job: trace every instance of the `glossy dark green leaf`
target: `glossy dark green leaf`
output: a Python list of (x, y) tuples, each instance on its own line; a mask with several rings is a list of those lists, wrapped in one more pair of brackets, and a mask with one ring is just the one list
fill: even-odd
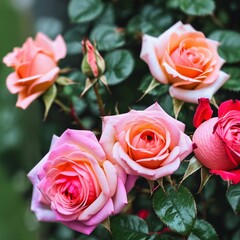
[(112, 50), (119, 47), (123, 46), (125, 43), (124, 35), (123, 32), (118, 29), (114, 26), (111, 25), (99, 24), (93, 30), (90, 35), (90, 38), (93, 42), (96, 41), (98, 50), (103, 50), (107, 51)]
[(198, 15), (196, 16), (208, 15), (212, 14), (215, 8), (215, 4), (213, 0), (193, 0), (195, 1), (189, 0), (179, 0), (179, 5), (181, 10), (187, 14), (190, 15)]
[(68, 11), (69, 16), (72, 22), (77, 23), (83, 23), (91, 21), (95, 19), (100, 15), (103, 10), (104, 6), (101, 0), (71, 0), (69, 4)]
[(132, 73), (134, 66), (134, 60), (130, 52), (126, 50), (115, 50), (115, 51), (108, 53), (105, 57), (106, 67), (106, 71), (105, 76), (107, 80), (108, 85), (114, 85), (119, 83), (123, 81)]
[(165, 192), (161, 189), (159, 189), (154, 193), (153, 198), (153, 207), (156, 213), (161, 220), (171, 229), (183, 235), (188, 235), (191, 231), (195, 223), (196, 213), (196, 207), (194, 199), (192, 195), (188, 189), (181, 185), (177, 190), (173, 186), (169, 185), (165, 188)]
[(221, 87), (224, 89), (230, 90), (233, 91), (240, 91), (240, 69), (237, 67), (227, 67), (223, 68), (223, 70), (224, 71), (230, 75), (230, 77), (228, 81)]
[(209, 223), (204, 220), (196, 220), (194, 227), (192, 230), (191, 234), (189, 235), (188, 240), (218, 240), (218, 236), (215, 230), (210, 223)]
[(228, 189), (227, 193), (226, 194), (228, 201), (232, 208), (234, 212), (239, 213), (240, 211), (240, 184), (235, 184), (237, 185), (231, 185)]
[(240, 60), (240, 33), (234, 31), (228, 30), (216, 30), (218, 31), (214, 31), (210, 36), (209, 34), (209, 38), (217, 41), (220, 42), (220, 45), (218, 49), (220, 56), (224, 58), (226, 62), (231, 63), (239, 62)]
[(145, 221), (142, 219), (134, 215), (130, 215), (122, 216), (120, 215), (113, 218), (110, 223), (111, 225), (111, 229), (112, 235), (114, 240), (140, 240), (144, 240), (147, 238), (148, 234), (148, 227)]

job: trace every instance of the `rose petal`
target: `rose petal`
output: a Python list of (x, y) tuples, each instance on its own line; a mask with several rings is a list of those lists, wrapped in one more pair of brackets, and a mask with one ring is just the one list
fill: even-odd
[(209, 171), (213, 174), (220, 175), (223, 180), (233, 182), (231, 183), (236, 184), (240, 183), (240, 170), (234, 170), (227, 172), (229, 171), (215, 170), (211, 170)]
[(225, 101), (219, 105), (218, 113), (218, 117), (222, 117), (227, 113), (232, 110), (236, 110), (240, 111), (240, 101), (238, 100), (229, 100)]
[(210, 102), (208, 98), (201, 98), (198, 100), (199, 104), (194, 115), (193, 122), (194, 127), (196, 128), (202, 123), (207, 120), (209, 120), (212, 116), (213, 110), (211, 109)]
[(192, 141), (197, 147), (194, 151), (196, 158), (205, 166), (210, 169), (222, 170), (226, 170), (233, 169), (237, 166), (229, 158), (225, 150), (224, 144), (223, 142), (214, 131), (214, 127), (218, 120), (218, 118), (214, 117), (216, 118), (212, 118), (207, 121), (203, 122), (196, 130), (193, 135)]
[(169, 88), (169, 92), (172, 97), (183, 101), (197, 104), (199, 98), (207, 98), (211, 99), (212, 97), (223, 84), (228, 80), (229, 76), (229, 75), (221, 71), (220, 72), (220, 73), (217, 80), (211, 84), (203, 88), (194, 90), (190, 90), (178, 88), (172, 86)]

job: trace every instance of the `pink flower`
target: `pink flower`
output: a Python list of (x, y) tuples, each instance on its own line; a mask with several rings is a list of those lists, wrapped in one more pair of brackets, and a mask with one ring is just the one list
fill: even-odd
[(124, 168), (127, 173), (131, 175), (141, 176), (151, 180), (156, 180), (164, 176), (172, 174), (179, 167), (180, 163), (186, 156), (192, 152), (192, 143), (189, 137), (184, 132), (185, 125), (167, 114), (157, 103), (156, 103), (143, 111), (132, 110), (128, 113), (112, 116), (103, 117), (103, 128), (102, 135), (100, 139), (100, 143), (107, 154), (107, 158), (113, 162), (116, 162)]
[(240, 182), (240, 171), (238, 168), (240, 164), (240, 101), (236, 100), (229, 100), (222, 103), (219, 107), (218, 113), (218, 117), (212, 118), (202, 123), (196, 130), (193, 135), (193, 141), (197, 147), (194, 152), (198, 160), (205, 166), (212, 170), (209, 172), (220, 175), (224, 180), (230, 181), (235, 184)]
[(220, 70), (221, 66), (223, 65), (224, 61), (217, 53), (218, 42), (206, 38), (202, 32), (197, 32), (191, 25), (178, 22), (176, 24), (156, 38), (148, 35), (144, 35), (140, 57), (147, 63), (151, 73), (156, 80), (163, 84), (172, 84), (169, 90), (171, 96), (182, 101), (193, 103), (198, 103), (199, 98), (211, 98), (215, 93), (227, 80), (229, 76)]
[(59, 137), (54, 137), (52, 143), (50, 150), (47, 154), (30, 172), (28, 176), (34, 187), (31, 208), (35, 213), (38, 219), (42, 221), (59, 221), (70, 228), (85, 234), (90, 234), (96, 227), (99, 224), (111, 215), (120, 212), (127, 203), (127, 193), (133, 185), (135, 179), (127, 177), (124, 171), (107, 160), (104, 151), (93, 133), (89, 131), (73, 130), (68, 129)]
[(50, 40), (46, 35), (42, 33), (37, 33), (35, 40), (28, 38), (21, 48), (14, 48), (13, 52), (9, 53), (3, 58), (3, 62), (8, 66), (13, 68), (15, 71), (8, 76), (6, 81), (7, 87), (10, 92), (14, 94), (18, 93), (18, 99), (16, 105), (18, 107), (25, 109), (36, 99), (45, 92), (48, 88), (52, 86), (58, 76), (60, 70), (58, 66), (57, 66), (59, 59), (64, 58), (66, 54), (66, 46), (62, 36), (59, 35), (54, 41)]

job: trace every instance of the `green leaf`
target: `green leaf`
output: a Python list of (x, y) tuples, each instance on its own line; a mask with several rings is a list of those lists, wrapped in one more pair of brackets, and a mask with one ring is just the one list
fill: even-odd
[(139, 33), (145, 33), (151, 35), (157, 36), (162, 32), (168, 28), (173, 24), (173, 18), (170, 14), (166, 13), (163, 9), (157, 8), (155, 6), (151, 5), (146, 5), (141, 11), (139, 15), (134, 16), (129, 22), (127, 26), (127, 30), (130, 34)]
[(98, 24), (93, 30), (90, 35), (90, 38), (93, 42), (96, 41), (98, 50), (108, 51), (123, 46), (125, 43), (124, 35), (122, 31), (118, 30), (115, 26), (112, 26), (104, 24)]
[(142, 219), (138, 217), (133, 215), (129, 215), (123, 216), (119, 215), (111, 219), (111, 229), (112, 235), (114, 240), (140, 240), (144, 240), (147, 238), (148, 234), (148, 227), (145, 221)]
[(104, 8), (104, 6), (101, 0), (87, 0), (89, 1), (83, 0), (71, 0), (68, 7), (68, 13), (70, 18), (72, 22), (77, 23), (83, 23), (91, 21), (98, 17), (100, 15)]
[(211, 15), (213, 12), (215, 8), (215, 4), (213, 0), (193, 0), (195, 1), (189, 0), (179, 0), (180, 9), (185, 13), (189, 15), (194, 15), (198, 16), (207, 15)]
[(191, 231), (194, 225), (196, 216), (196, 205), (193, 197), (189, 190), (181, 185), (177, 190), (173, 186), (169, 185), (165, 188), (165, 192), (161, 189), (159, 189), (154, 193), (153, 198), (153, 207), (155, 211), (158, 216), (170, 229), (179, 233), (183, 235), (188, 235)]
[(172, 236), (168, 234), (161, 234), (161, 235), (157, 233), (152, 235), (151, 235), (145, 240), (182, 240), (182, 237), (178, 237)]
[(104, 8), (104, 10), (101, 14), (97, 19), (97, 21), (96, 19), (97, 24), (114, 24), (116, 16), (113, 8), (112, 4), (106, 4)]
[(207, 222), (203, 220), (196, 220), (194, 227), (191, 233), (188, 238), (188, 240), (217, 240), (218, 238), (217, 234), (215, 230), (212, 226), (212, 225)]
[(181, 183), (188, 177), (194, 173), (195, 172), (202, 167), (201, 163), (197, 160), (195, 156), (193, 156), (190, 160), (186, 171), (185, 172), (185, 173), (181, 181)]
[(235, 213), (239, 213), (240, 211), (240, 184), (235, 184), (237, 185), (231, 185), (228, 189), (227, 193), (226, 194), (228, 201), (232, 208)]
[(225, 89), (233, 91), (240, 91), (240, 69), (236, 67), (227, 67), (223, 68), (223, 70), (224, 71), (230, 75), (230, 77), (228, 81), (221, 87), (224, 89)]
[(105, 76), (107, 80), (108, 85), (114, 85), (119, 83), (123, 81), (132, 73), (134, 66), (134, 60), (130, 52), (126, 50), (116, 50), (107, 54), (106, 53), (105, 59), (104, 57), (106, 64), (106, 71)]
[(86, 33), (88, 28), (88, 24), (85, 23), (85, 24), (78, 25), (69, 29), (64, 35), (64, 38), (66, 42), (67, 46), (67, 54), (70, 55), (78, 54), (82, 53), (82, 46), (81, 42), (84, 37), (86, 37)]
[(52, 106), (53, 103), (57, 95), (57, 88), (55, 84), (53, 85), (51, 86), (53, 87), (51, 87), (44, 93), (42, 97), (45, 107), (44, 120), (46, 119), (51, 106)]
[(229, 30), (216, 30), (218, 31), (214, 31), (209, 37), (209, 38), (220, 42), (221, 44), (218, 49), (218, 51), (221, 57), (225, 59), (226, 62), (230, 63), (234, 63), (240, 61), (240, 33)]

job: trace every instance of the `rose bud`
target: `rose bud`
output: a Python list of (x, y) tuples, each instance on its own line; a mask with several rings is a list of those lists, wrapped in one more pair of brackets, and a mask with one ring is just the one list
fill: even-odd
[(100, 77), (104, 72), (105, 70), (105, 62), (104, 60), (98, 51), (96, 47), (92, 45), (92, 43), (88, 40), (83, 40), (82, 42), (83, 56), (84, 54), (81, 67), (83, 74), (84, 74), (91, 79)]

